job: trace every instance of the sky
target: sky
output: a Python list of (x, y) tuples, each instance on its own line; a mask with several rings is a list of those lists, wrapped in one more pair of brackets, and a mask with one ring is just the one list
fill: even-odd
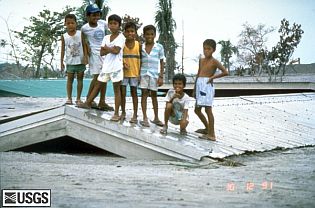
[[(279, 41), (279, 34), (277, 31), (283, 18), (287, 19), (291, 25), (294, 23), (301, 24), (304, 31), (301, 41), (292, 58), (300, 58), (303, 64), (315, 63), (315, 39), (313, 35), (315, 34), (315, 1), (310, 0), (223, 0), (173, 0), (173, 17), (178, 25), (174, 35), (177, 43), (182, 46), (182, 39), (184, 34), (184, 71), (187, 73), (195, 73), (198, 67), (196, 59), (202, 52), (202, 44), (204, 40), (210, 38), (217, 41), (224, 40), (229, 40), (236, 46), (244, 23), (248, 23), (253, 26), (260, 24), (264, 24), (268, 27), (274, 27), (276, 30), (268, 36), (267, 47), (270, 50)], [(29, 24), (28, 20), (30, 16), (37, 16), (39, 12), (46, 8), (55, 11), (60, 11), (67, 5), (79, 7), (82, 3), (82, 0), (68, 0), (64, 1), (58, 0), (0, 0), (0, 39), (7, 39), (8, 35), (4, 19), (8, 21), (9, 27), (13, 30), (22, 31), (24, 26)], [(108, 5), (111, 9), (109, 14), (117, 14), (121, 16), (127, 14), (133, 17), (138, 17), (144, 26), (150, 24), (154, 24), (154, 19), (157, 6), (158, 0), (107, 0)], [(0, 63), (5, 62), (8, 58), (6, 49), (0, 49)], [(177, 48), (176, 60), (181, 64), (182, 51), (182, 47)], [(220, 45), (218, 45), (214, 57), (220, 60)], [(137, 33), (142, 34), (142, 27)]]

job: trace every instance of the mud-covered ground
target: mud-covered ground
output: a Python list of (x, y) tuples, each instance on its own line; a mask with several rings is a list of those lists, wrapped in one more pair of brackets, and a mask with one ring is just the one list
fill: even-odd
[(114, 157), (106, 157), (98, 155), (76, 155), (48, 153), (44, 154), (16, 152), (0, 152), (1, 170), (1, 189), (51, 189), (51, 199), (52, 207), (80, 207), (84, 208), (103, 207), (232, 207), (315, 207), (315, 146), (303, 148), (246, 155), (235, 157), (225, 161), (218, 162), (204, 161), (198, 164), (175, 161), (161, 161), (131, 160)]

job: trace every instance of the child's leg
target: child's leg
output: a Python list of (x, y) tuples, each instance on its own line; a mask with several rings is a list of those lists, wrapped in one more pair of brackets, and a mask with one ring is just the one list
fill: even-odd
[(93, 78), (90, 84), (88, 92), (87, 97), (88, 98), (93, 90), (93, 89), (97, 82), (98, 74), (94, 74), (93, 77)]
[(141, 104), (143, 115), (143, 121), (147, 121), (148, 120), (147, 113), (146, 114), (147, 110), (147, 103), (148, 91), (149, 90), (145, 89), (140, 90), (142, 91)]
[(201, 111), (202, 107), (200, 107), (196, 106), (194, 111), (204, 125), (207, 130), (208, 128), (208, 123), (206, 118)]
[(158, 115), (158, 106), (157, 95), (157, 91), (150, 91), (151, 95), (152, 102), (153, 106), (154, 114), (154, 120), (152, 121), (157, 122), (159, 122), (160, 121)]
[(214, 117), (212, 112), (212, 108), (211, 106), (209, 107), (205, 107), (205, 110), (208, 117), (208, 133), (207, 135), (209, 139), (215, 140), (214, 122)]
[(67, 73), (67, 92), (68, 100), (72, 100), (72, 87), (74, 79), (74, 73)]
[(130, 88), (133, 104), (133, 111), (134, 111), (133, 115), (133, 119), (136, 120), (137, 118), (138, 103), (137, 88), (138, 87), (134, 87), (130, 86)]
[(121, 81), (117, 82), (113, 82), (114, 91), (115, 101), (114, 116), (119, 116), (119, 108), (121, 104)]
[(92, 103), (97, 96), (101, 88), (105, 86), (103, 85), (106, 85), (106, 83), (102, 82), (96, 80), (96, 83), (95, 83), (93, 88), (88, 98), (87, 97), (86, 104), (90, 107), (91, 107)]
[(126, 100), (126, 87), (125, 85), (121, 85), (121, 103), (122, 115), (125, 115), (126, 114), (125, 110)]
[(168, 128), (168, 124), (169, 118), (173, 113), (173, 104), (168, 102), (166, 104), (164, 115), (164, 123), (165, 121), (164, 125), (167, 129)]
[(105, 82), (100, 89), (100, 94), (99, 107), (101, 107), (108, 106), (105, 101), (105, 96), (106, 98), (105, 94), (106, 96), (107, 83)]
[(185, 130), (189, 122), (190, 121), (186, 120), (182, 119), (181, 121), (180, 119), (180, 129), (181, 131)]
[(84, 72), (81, 72), (77, 73), (77, 99), (75, 100), (80, 101), (81, 99), (81, 95), (83, 87), (83, 82)]

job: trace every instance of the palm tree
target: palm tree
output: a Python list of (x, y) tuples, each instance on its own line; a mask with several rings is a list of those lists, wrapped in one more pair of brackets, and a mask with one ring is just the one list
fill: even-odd
[(165, 73), (165, 79), (168, 84), (173, 77), (176, 63), (175, 60), (175, 53), (177, 46), (173, 33), (176, 28), (176, 23), (172, 16), (172, 0), (159, 0), (159, 2), (157, 6), (158, 10), (156, 13), (155, 20), (156, 25), (158, 30), (160, 34), (158, 41), (160, 43), (163, 45), (165, 51), (165, 55), (167, 58)]
[(221, 60), (223, 63), (224, 67), (228, 69), (229, 73), (230, 71), (230, 58), (231, 58), (233, 54), (237, 54), (238, 52), (238, 51), (237, 47), (233, 46), (229, 39), (228, 41), (226, 41), (222, 40), (218, 42), (222, 47), (220, 51), (221, 56)]

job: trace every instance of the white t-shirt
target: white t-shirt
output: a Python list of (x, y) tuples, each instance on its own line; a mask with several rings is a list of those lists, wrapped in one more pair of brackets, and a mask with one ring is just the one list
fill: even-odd
[[(174, 104), (175, 103), (179, 103), (184, 111), (184, 109), (189, 109), (190, 104), (190, 100), (191, 100), (189, 96), (185, 93), (184, 92), (184, 96), (181, 98), (175, 98), (172, 103)], [(173, 97), (175, 93), (175, 90), (173, 89), (169, 89), (165, 98), (165, 99), (168, 103)]]
[(71, 36), (67, 33), (63, 34), (64, 41), (65, 47), (65, 63), (68, 65), (75, 65), (82, 64), (83, 62), (83, 49), (81, 35), (81, 31), (77, 30), (75, 34), (72, 36)]
[(91, 53), (95, 54), (100, 55), (100, 51), (101, 45), (103, 39), (106, 34), (107, 26), (107, 24), (105, 20), (98, 20), (97, 25), (96, 27), (91, 27), (88, 22), (86, 24), (82, 26), (81, 31), (86, 37), (90, 48), (91, 49)]
[(103, 63), (102, 72), (105, 73), (109, 73), (118, 71), (123, 69), (123, 50), (125, 43), (125, 37), (123, 34), (119, 34), (111, 43), (110, 40), (110, 36), (112, 35), (106, 35), (103, 40), (101, 45), (110, 47), (117, 46), (121, 48), (120, 52), (118, 54), (114, 54), (110, 53), (104, 56), (103, 57)]

